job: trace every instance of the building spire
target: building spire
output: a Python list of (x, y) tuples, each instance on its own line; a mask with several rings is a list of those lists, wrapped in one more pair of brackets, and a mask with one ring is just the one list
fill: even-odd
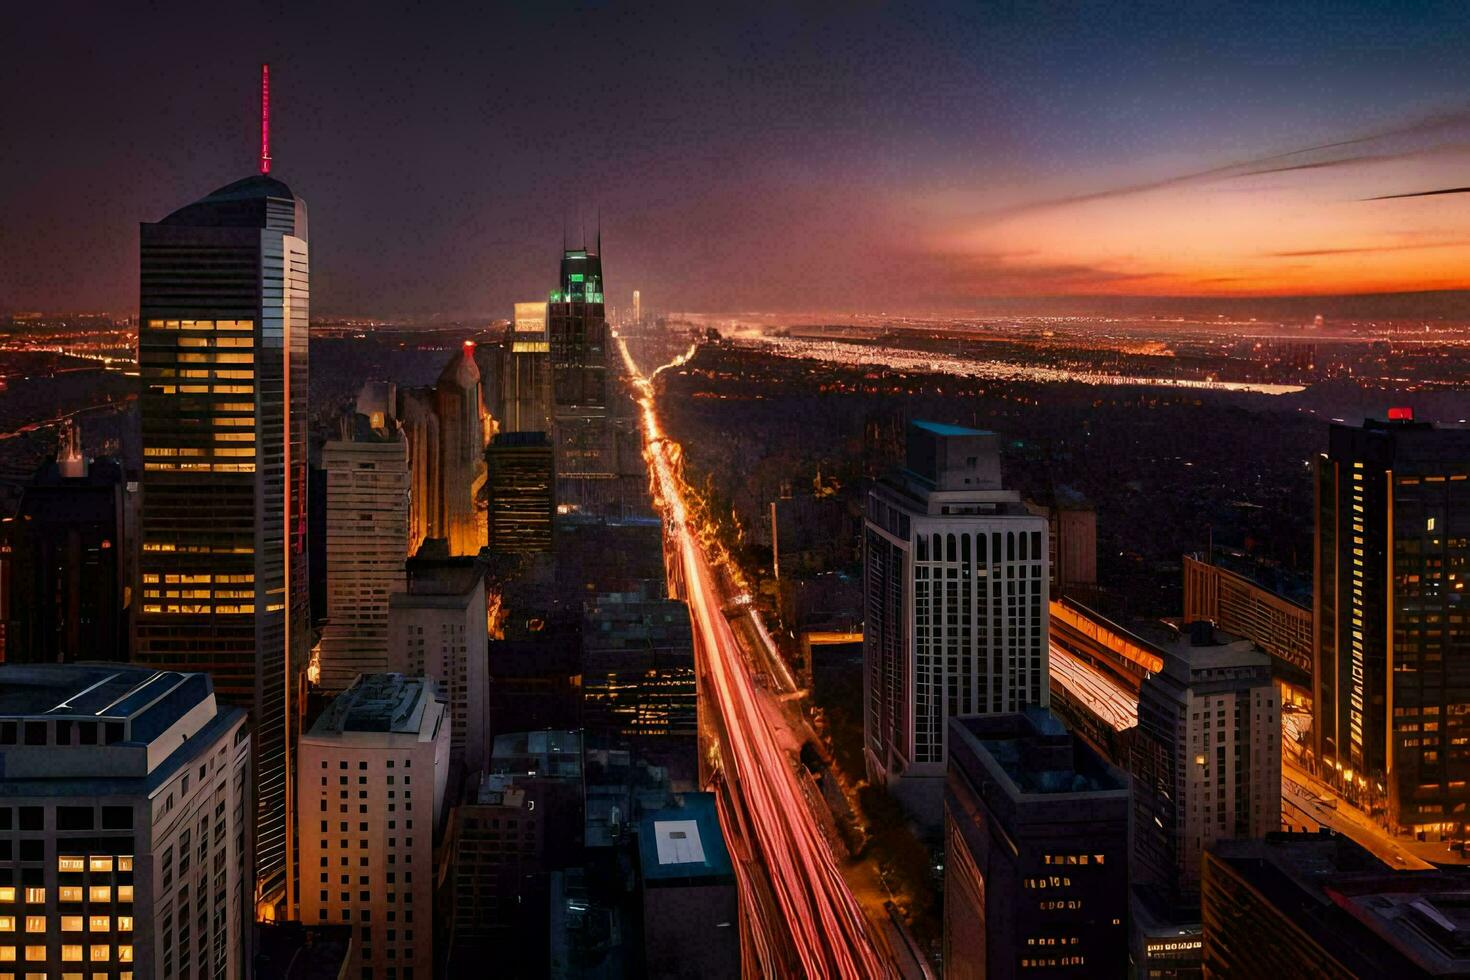
[(268, 175), (270, 171), (271, 158), (270, 154), (269, 135), (270, 108), (269, 103), (270, 92), (269, 85), (269, 63), (261, 63), (261, 100), (260, 123), (260, 149), (259, 170), (262, 175)]

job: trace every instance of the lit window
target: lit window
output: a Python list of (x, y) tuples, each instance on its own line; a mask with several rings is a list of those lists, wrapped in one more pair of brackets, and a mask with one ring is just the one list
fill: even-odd
[(102, 932), (110, 931), (111, 927), (111, 917), (104, 915), (94, 915), (89, 918), (89, 931)]
[(83, 930), (83, 916), (68, 915), (60, 917), (62, 932), (79, 932)]
[(133, 894), (133, 885), (119, 885), (117, 891), (118, 891), (117, 900), (124, 903), (130, 903), (134, 901)]
[(62, 960), (69, 962), (80, 962), (83, 958), (83, 947), (80, 945), (64, 945), (61, 947), (62, 953)]
[(93, 872), (111, 872), (113, 869), (113, 859), (109, 856), (92, 856), (89, 862), (89, 869)]
[[(95, 944), (90, 946), (89, 953), (89, 959), (93, 962), (105, 962), (110, 959), (111, 949), (108, 945)], [(132, 947), (128, 947), (130, 955)]]
[(25, 959), (32, 962), (43, 961), (47, 958), (47, 951), (45, 945), (31, 945), (25, 947)]
[(46, 932), (46, 920), (45, 916), (39, 915), (26, 916), (25, 923), (26, 927), (25, 931), (29, 933), (42, 933)]
[(120, 872), (131, 872), (133, 869), (133, 855), (120, 855), (117, 859), (117, 870)]
[(59, 888), (59, 900), (62, 902), (81, 902), (83, 899), (83, 889), (79, 886), (63, 886)]
[(116, 930), (120, 932), (131, 932), (133, 929), (133, 916), (117, 916)]
[(111, 888), (108, 886), (91, 886), (88, 890), (88, 896), (90, 901), (95, 902), (111, 902)]
[(14, 902), (16, 899), (16, 889), (13, 887), (0, 887), (0, 901), (9, 902)]
[(10, 946), (0, 945), (0, 962), (14, 962), (16, 959), (17, 951), (15, 946)]
[(35, 904), (45, 904), (46, 896), (44, 887), (27, 887), (25, 890), (25, 902)]
[(79, 857), (70, 857), (64, 856), (58, 858), (58, 870), (61, 872), (80, 872), (85, 870), (85, 863), (83, 859)]
[(133, 948), (131, 945), (123, 945), (117, 947), (118, 959), (119, 962), (132, 962)]

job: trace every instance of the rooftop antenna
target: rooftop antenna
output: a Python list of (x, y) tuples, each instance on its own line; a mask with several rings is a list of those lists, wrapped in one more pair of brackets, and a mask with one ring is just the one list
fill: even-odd
[(261, 99), (260, 154), (259, 167), (261, 175), (269, 175), (271, 159), (270, 153), (269, 138), (270, 107), (269, 68), (268, 63), (261, 63)]

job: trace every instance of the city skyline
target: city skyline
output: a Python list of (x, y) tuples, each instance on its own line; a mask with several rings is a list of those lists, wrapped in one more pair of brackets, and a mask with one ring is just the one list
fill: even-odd
[[(33, 180), (0, 166), (0, 722), (0, 979), (556, 977), (865, 980), (1262, 976), (1286, 962), (1315, 977), (1470, 976), (1470, 420), (1470, 241), (1456, 225), (1468, 216), (1470, 8), (890, 5), (709, 10), (671, 6), (237, 8), (223, 29), (163, 0), (145, 12), (25, 13), (30, 43), (0, 79)], [(68, 315), (107, 295), (120, 256), (138, 310)]]
[[(59, 86), (26, 86), (52, 69), (39, 59), (74, 21), (33, 7), (22, 14), (31, 43), (5, 66), (8, 115), (28, 146), (0, 163), (7, 230), (0, 232), (0, 309), (134, 309), (132, 242), (117, 232), (130, 215), (167, 210), (169, 186), (219, 186), (257, 160), (256, 71), (273, 63), (273, 172), (315, 195), (329, 221), (317, 307), (323, 315), (508, 314), (515, 300), (538, 292), (545, 279), (535, 242), (590, 242), (600, 216), (624, 307), (635, 283), (658, 310), (962, 311), (1004, 297), (1324, 294), (1465, 289), (1467, 194), (1412, 196), (1470, 184), (1470, 108), (1461, 96), (1470, 71), (1455, 54), (1470, 31), (1463, 10), (1217, 9), (1186, 18), (1134, 10), (964, 11), (955, 8), (755, 11), (717, 22), (674, 10), (445, 10), (412, 18), (379, 10), (345, 20), (327, 9), (287, 14), (284, 30), (242, 22), (223, 39), (211, 35), (208, 65), (172, 54), (204, 43), (208, 28), (167, 7), (145, 14), (93, 8), (79, 59)], [(555, 39), (582, 70), (558, 73), (539, 61), (535, 39)], [(583, 152), (558, 153), (558, 119), (572, 119)], [(391, 256), (377, 242), (387, 232), (405, 244)]]

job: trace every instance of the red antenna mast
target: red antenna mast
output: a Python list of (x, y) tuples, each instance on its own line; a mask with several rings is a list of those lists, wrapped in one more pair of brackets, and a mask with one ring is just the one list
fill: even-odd
[(271, 160), (269, 138), (270, 106), (269, 67), (268, 63), (263, 63), (261, 67), (261, 138), (259, 167), (261, 174), (269, 174)]

